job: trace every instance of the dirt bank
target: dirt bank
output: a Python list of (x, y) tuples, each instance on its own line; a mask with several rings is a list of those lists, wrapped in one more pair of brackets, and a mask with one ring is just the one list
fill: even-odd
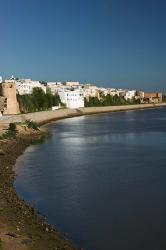
[(44, 218), (40, 217), (34, 209), (34, 208), (27, 204), (22, 200), (18, 198), (15, 189), (13, 185), (15, 177), (15, 174), (13, 170), (13, 167), (18, 156), (23, 153), (26, 147), (35, 142), (42, 139), (46, 136), (46, 132), (39, 131), (35, 132), (30, 131), (23, 134), (20, 134), (14, 139), (0, 141), (0, 249), (7, 250), (55, 250), (55, 249), (72, 250), (76, 249), (62, 236), (62, 234), (55, 230), (52, 226), (48, 225)]

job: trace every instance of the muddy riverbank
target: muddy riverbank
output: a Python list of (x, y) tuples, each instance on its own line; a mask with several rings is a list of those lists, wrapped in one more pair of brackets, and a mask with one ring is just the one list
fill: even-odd
[(49, 250), (61, 249), (72, 250), (76, 249), (72, 244), (67, 241), (63, 235), (47, 223), (45, 219), (38, 214), (31, 205), (27, 204), (17, 196), (14, 186), (15, 174), (13, 167), (19, 155), (21, 155), (28, 146), (33, 143), (43, 140), (46, 135), (46, 131), (32, 131), (24, 133), (18, 134), (15, 138), (8, 140), (0, 140), (0, 249), (5, 250), (29, 250), (27, 249), (36, 250)]

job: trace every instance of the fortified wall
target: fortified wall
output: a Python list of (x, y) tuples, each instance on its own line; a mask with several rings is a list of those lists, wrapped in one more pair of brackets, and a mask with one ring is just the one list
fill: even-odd
[[(4, 114), (8, 115), (12, 114), (16, 114), (20, 113), (19, 109), (19, 105), (17, 101), (16, 92), (16, 84), (14, 83), (7, 83), (5, 82), (0, 84), (0, 91), (1, 109), (0, 111)], [(3, 106), (3, 111), (2, 109)]]

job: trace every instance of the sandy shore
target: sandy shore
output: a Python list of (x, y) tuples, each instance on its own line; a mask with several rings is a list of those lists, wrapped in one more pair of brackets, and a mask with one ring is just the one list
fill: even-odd
[(125, 111), (132, 110), (136, 110), (152, 108), (162, 107), (166, 106), (166, 103), (162, 103), (158, 104), (148, 104), (128, 105), (100, 107), (91, 107), (75, 109), (61, 109), (53, 111), (44, 111), (32, 113), (16, 115), (5, 116), (1, 118), (0, 119), (0, 123), (1, 127), (12, 122), (25, 122), (25, 120), (32, 120), (36, 122), (41, 125), (42, 124), (48, 123), (48, 122), (64, 118), (85, 115), (102, 113), (109, 112)]
[(43, 139), (46, 135), (46, 131), (32, 131), (24, 133), (18, 134), (16, 138), (8, 140), (0, 140), (0, 250), (58, 250), (72, 250), (77, 249), (64, 238), (62, 234), (55, 230), (52, 226), (48, 225), (45, 219), (38, 215), (34, 208), (26, 203), (18, 197), (14, 187), (15, 172), (13, 171), (13, 167), (18, 156), (23, 153), (27, 146), (28, 146), (34, 142)]

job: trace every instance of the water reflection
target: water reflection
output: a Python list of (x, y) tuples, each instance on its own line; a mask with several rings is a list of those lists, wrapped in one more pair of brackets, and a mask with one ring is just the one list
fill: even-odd
[(130, 250), (159, 250), (165, 249), (166, 243), (165, 238), (166, 216), (165, 218), (166, 202), (166, 164), (166, 109), (130, 112), (98, 115), (68, 119), (47, 125), (52, 132), (52, 138), (46, 139), (43, 144), (30, 147), (25, 153), (17, 162), (18, 167), (17, 172), (16, 188), (19, 194), (26, 199), (36, 205), (39, 210), (48, 217), (48, 220), (70, 236), (74, 242), (88, 250), (104, 250), (110, 249), (119, 250), (123, 249)]

